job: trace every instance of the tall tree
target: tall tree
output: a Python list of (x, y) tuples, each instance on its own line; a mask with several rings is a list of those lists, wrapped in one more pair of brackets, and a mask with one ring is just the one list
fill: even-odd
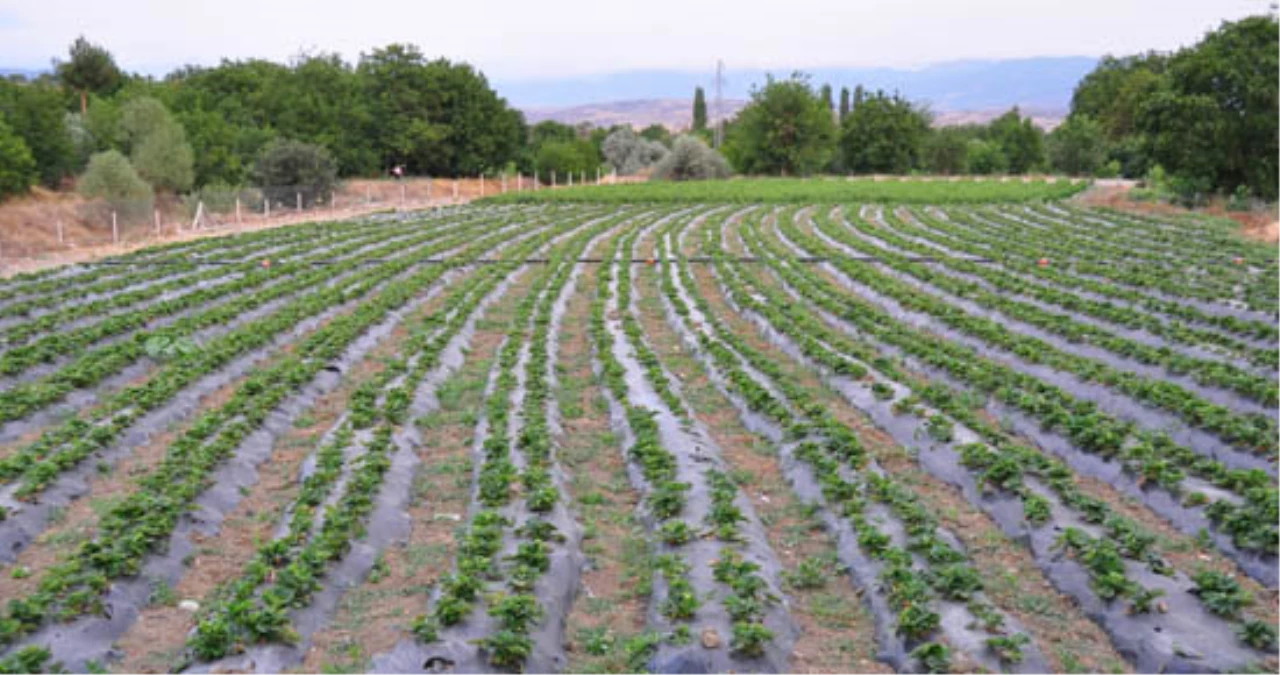
[(828, 110), (834, 113), (835, 109), (833, 98), (833, 91), (830, 84), (823, 84), (820, 90), (820, 96), (827, 109)]
[(61, 63), (55, 62), (58, 78), (65, 84), (79, 93), (82, 115), (88, 111), (87, 99), (89, 93), (105, 93), (114, 89), (121, 81), (121, 74), (111, 54), (103, 47), (89, 42), (84, 36), (79, 36), (69, 48), (69, 60)]
[(841, 147), (846, 168), (856, 173), (889, 173), (904, 174), (919, 166), (924, 141), (929, 131), (930, 118), (927, 112), (898, 95), (890, 96), (878, 90), (852, 109), (842, 127)]
[(1105, 141), (1101, 125), (1086, 115), (1072, 115), (1047, 136), (1047, 147), (1050, 163), (1054, 170), (1071, 175), (1093, 175), (1102, 165), (1106, 158)]
[(77, 163), (76, 149), (66, 123), (65, 114), (67, 100), (63, 91), (44, 82), (19, 83), (0, 80), (0, 117), (25, 144), (35, 162), (40, 182), (47, 187), (54, 188), (67, 176), (73, 172)]
[(1030, 117), (1022, 117), (1019, 108), (1015, 106), (1011, 110), (992, 121), (989, 127), (988, 135), (990, 140), (998, 145), (1008, 162), (1008, 170), (1015, 174), (1027, 173), (1041, 166), (1044, 160), (1043, 133), (1032, 121)]
[(1242, 187), (1271, 201), (1277, 197), (1280, 122), (1276, 115), (1280, 102), (1276, 73), (1280, 66), (1280, 25), (1274, 16), (1256, 16), (1224, 24), (1195, 46), (1181, 51), (1171, 57), (1163, 84), (1140, 108), (1136, 126), (1145, 139), (1149, 154), (1185, 187), (1179, 189), (1184, 195), (1211, 191), (1230, 192)]
[(850, 107), (851, 103), (850, 98), (850, 90), (846, 87), (842, 87), (841, 91), (839, 107), (838, 121), (842, 123), (848, 115), (850, 111)]
[(703, 88), (699, 86), (695, 88), (693, 104), (693, 114), (692, 127), (693, 131), (697, 132), (706, 131), (708, 122), (705, 95)]
[(768, 76), (766, 85), (753, 91), (750, 102), (739, 113), (735, 123), (730, 130), (726, 153), (739, 171), (745, 173), (795, 175), (807, 175), (826, 167), (834, 150), (836, 133), (832, 112), (810, 85), (807, 76), (796, 73), (783, 81)]

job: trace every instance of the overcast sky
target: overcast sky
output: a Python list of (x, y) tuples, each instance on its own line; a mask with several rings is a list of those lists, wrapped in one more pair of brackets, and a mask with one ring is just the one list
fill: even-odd
[(379, 2), (369, 0), (0, 0), (0, 68), (45, 68), (79, 33), (107, 46), (125, 69), (158, 75), (183, 64), (215, 64), (223, 57), (285, 60), (303, 50), (337, 51), (352, 61), (370, 48), (393, 42), (415, 42), (429, 55), (469, 61), (497, 79), (535, 78), (653, 68), (709, 70), (719, 57), (730, 67), (793, 68), (828, 66), (917, 66), (956, 59), (1129, 53), (1149, 49), (1171, 49), (1194, 42), (1222, 21), (1269, 10), (1267, 0), (501, 0)]

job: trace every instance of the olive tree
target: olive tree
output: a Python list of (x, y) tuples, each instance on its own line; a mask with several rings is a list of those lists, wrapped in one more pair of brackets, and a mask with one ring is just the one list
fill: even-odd
[(606, 137), (601, 147), (601, 152), (606, 162), (621, 175), (631, 175), (652, 165), (666, 156), (668, 151), (662, 143), (642, 138), (629, 128), (624, 127), (616, 130)]
[(676, 139), (670, 152), (655, 166), (651, 179), (676, 181), (693, 180), (720, 179), (726, 178), (732, 173), (725, 158), (698, 138), (691, 135), (685, 135)]
[(295, 140), (277, 139), (265, 146), (254, 165), (254, 178), (266, 198), (276, 202), (293, 204), (300, 195), (305, 207), (327, 197), (336, 186), (337, 166), (328, 150), (320, 146)]

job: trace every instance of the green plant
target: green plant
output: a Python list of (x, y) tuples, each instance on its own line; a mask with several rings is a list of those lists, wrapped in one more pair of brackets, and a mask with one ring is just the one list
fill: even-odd
[(795, 589), (806, 590), (818, 589), (825, 587), (831, 572), (831, 562), (827, 557), (811, 556), (805, 558), (799, 562), (794, 570), (784, 573), (784, 578), (788, 585)]
[(950, 650), (946, 645), (935, 642), (928, 642), (921, 645), (912, 651), (911, 655), (918, 661), (923, 672), (932, 673), (945, 673), (950, 672)]
[(1016, 633), (1012, 635), (992, 637), (986, 640), (986, 645), (997, 657), (1003, 664), (1016, 664), (1021, 662), (1024, 657), (1023, 648), (1030, 643), (1029, 637), (1021, 633)]
[(525, 661), (532, 652), (533, 645), (532, 641), (528, 636), (508, 630), (500, 630), (492, 635), (475, 641), (477, 645), (488, 652), (488, 659), (491, 665), (501, 668), (517, 668), (522, 667)]
[(749, 657), (758, 657), (763, 655), (765, 648), (774, 637), (774, 633), (761, 624), (745, 621), (734, 621), (732, 628), (732, 636), (731, 649), (736, 653)]
[(1277, 630), (1275, 626), (1260, 620), (1248, 620), (1240, 625), (1238, 632), (1239, 637), (1245, 644), (1262, 651), (1269, 651), (1274, 650), (1277, 642)]

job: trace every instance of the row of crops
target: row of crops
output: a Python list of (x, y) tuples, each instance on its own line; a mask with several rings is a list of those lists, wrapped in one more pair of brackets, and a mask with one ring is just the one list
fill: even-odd
[[(1146, 217), (1041, 200), (1074, 190), (1061, 184), (932, 183), (907, 200), (894, 184), (866, 183), (883, 201), (860, 203), (794, 191), (810, 183), (778, 181), (776, 203), (749, 203), (728, 194), (581, 203), (566, 189), (533, 204), (506, 202), (251, 233), (150, 248), (98, 264), (53, 269), (0, 282), (0, 673), (68, 670), (607, 670), (786, 672), (813, 651), (831, 651), (826, 669), (888, 668), (899, 671), (1237, 670), (1275, 665), (1280, 499), (1277, 488), (1277, 255), (1210, 219)], [(838, 648), (814, 637), (833, 612), (805, 599), (852, 589), (861, 628), (840, 630)], [(592, 572), (625, 566), (627, 591), (611, 601)], [(586, 511), (612, 513), (627, 540), (602, 538)], [(593, 465), (618, 464), (609, 486), (583, 478)], [(830, 542), (823, 556), (795, 554), (801, 540)], [(573, 407), (578, 387), (596, 404), (589, 412)], [(1026, 571), (1015, 576), (991, 564), (1002, 557)], [(600, 611), (623, 618), (581, 630)], [(760, 487), (766, 477), (784, 486), (785, 498)], [(457, 486), (461, 511), (440, 486)], [(592, 448), (569, 462), (568, 446)], [(575, 380), (575, 359), (591, 365)]]

